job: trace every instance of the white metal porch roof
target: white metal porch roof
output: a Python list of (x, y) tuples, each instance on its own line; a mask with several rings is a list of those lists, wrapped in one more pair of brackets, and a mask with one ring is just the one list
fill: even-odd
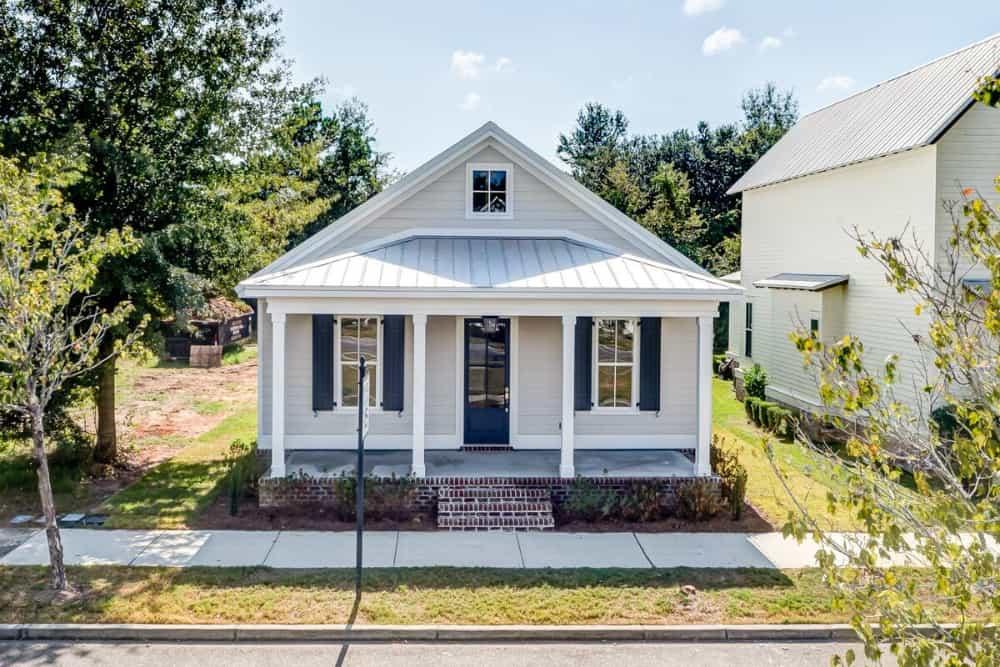
[(706, 298), (735, 295), (743, 290), (719, 279), (643, 258), (598, 248), (582, 242), (558, 238), (421, 237), (417, 236), (390, 243), (363, 253), (352, 253), (322, 260), (295, 268), (257, 276), (241, 283), (242, 292), (263, 294), (273, 290), (460, 290), (622, 290), (661, 291), (665, 293), (704, 293)]

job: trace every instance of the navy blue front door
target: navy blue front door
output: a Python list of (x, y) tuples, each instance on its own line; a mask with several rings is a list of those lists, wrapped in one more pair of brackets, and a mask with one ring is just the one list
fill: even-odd
[(509, 320), (499, 319), (495, 331), (487, 332), (481, 319), (466, 319), (465, 324), (465, 367), (464, 442), (468, 444), (509, 444)]

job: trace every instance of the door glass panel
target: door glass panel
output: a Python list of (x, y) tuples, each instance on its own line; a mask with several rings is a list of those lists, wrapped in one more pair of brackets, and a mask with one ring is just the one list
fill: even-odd
[(482, 365), (486, 363), (486, 340), (480, 323), (470, 323), (469, 328), (468, 355), (468, 363), (471, 365)]
[(492, 367), (487, 370), (487, 393), (484, 407), (503, 408), (505, 403), (505, 369), (502, 367)]
[(506, 349), (505, 330), (501, 325), (495, 334), (491, 335), (488, 344), (488, 362), (492, 365), (504, 365), (506, 358)]
[(615, 398), (614, 407), (630, 407), (631, 398), (632, 394), (631, 390), (632, 382), (632, 367), (615, 367)]
[(468, 402), (471, 407), (481, 408), (486, 406), (486, 371), (485, 367), (479, 366), (470, 366), (468, 370)]

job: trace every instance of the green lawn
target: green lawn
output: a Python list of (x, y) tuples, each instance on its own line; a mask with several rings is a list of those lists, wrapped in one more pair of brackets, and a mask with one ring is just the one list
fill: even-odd
[[(673, 624), (696, 623), (807, 623), (847, 621), (844, 612), (835, 611), (817, 570), (787, 571), (749, 569), (575, 570), (509, 570), (444, 568), (367, 569), (356, 622), (372, 624)], [(348, 622), (354, 598), (353, 570), (292, 571), (261, 568), (135, 568), (96, 566), (70, 568), (69, 579), (86, 593), (81, 600), (65, 605), (38, 605), (34, 599), (47, 584), (45, 568), (0, 568), (0, 623), (74, 622), (95, 623), (293, 623), (324, 624)], [(918, 584), (918, 596), (933, 606), (931, 595)], [(681, 591), (683, 586), (694, 586), (694, 593)]]
[(779, 480), (764, 450), (763, 441), (767, 436), (774, 450), (776, 460), (795, 496), (807, 506), (810, 515), (816, 517), (822, 527), (832, 530), (850, 530), (855, 526), (850, 517), (830, 514), (826, 497), (829, 489), (839, 487), (839, 482), (828, 474), (818, 463), (815, 454), (798, 442), (783, 442), (760, 429), (747, 418), (743, 406), (734, 396), (731, 382), (713, 379), (713, 431), (731, 441), (748, 472), (747, 500), (778, 529), (782, 526), (795, 507)]
[(231, 443), (237, 439), (252, 441), (256, 436), (256, 404), (250, 403), (227, 417), (214, 428), (198, 437), (171, 459), (159, 464), (133, 484), (108, 499), (100, 509), (111, 514), (107, 528), (159, 529), (182, 528), (217, 497), (226, 468), (224, 459)]

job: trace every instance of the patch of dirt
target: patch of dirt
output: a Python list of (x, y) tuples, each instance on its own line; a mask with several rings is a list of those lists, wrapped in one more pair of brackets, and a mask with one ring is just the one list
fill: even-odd
[(622, 532), (655, 533), (685, 532), (700, 533), (759, 533), (775, 531), (775, 527), (766, 520), (749, 504), (745, 504), (743, 514), (739, 521), (733, 521), (727, 511), (708, 521), (689, 521), (678, 518), (671, 518), (650, 522), (629, 522), (617, 520), (606, 520), (597, 522), (573, 521), (561, 521), (557, 518), (556, 530), (563, 532)]
[[(229, 511), (229, 500), (225, 493), (221, 495), (190, 524), (191, 529), (259, 530), (317, 530), (344, 531), (355, 530), (355, 521), (341, 521), (329, 508), (313, 507), (271, 509), (260, 508), (253, 499), (240, 504), (238, 515), (232, 516)], [(422, 531), (437, 530), (433, 517), (427, 514), (419, 514), (409, 521), (399, 522), (389, 520), (365, 521), (365, 530), (380, 531)]]

